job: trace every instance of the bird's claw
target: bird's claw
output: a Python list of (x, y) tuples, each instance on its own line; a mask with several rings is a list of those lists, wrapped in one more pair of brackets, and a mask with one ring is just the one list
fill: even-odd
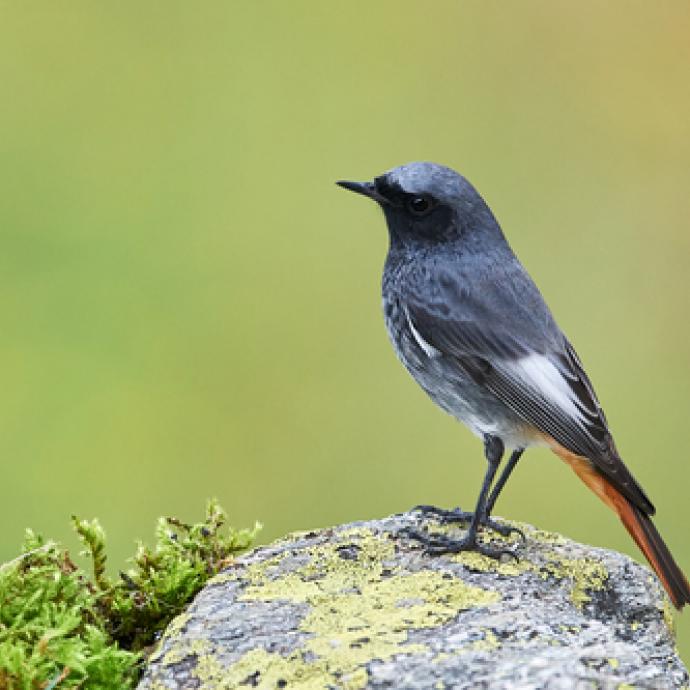
[[(412, 510), (417, 511), (425, 515), (431, 515), (435, 517), (440, 524), (464, 523), (471, 522), (474, 516), (473, 513), (463, 511), (458, 507), (449, 510), (430, 505), (423, 504), (415, 506)], [(522, 542), (527, 541), (524, 532), (520, 529), (509, 524), (500, 523), (489, 517), (481, 520), (479, 525), (488, 528), (504, 537), (508, 538), (516, 533)]]
[(504, 537), (509, 538), (514, 534), (518, 536), (521, 542), (526, 542), (526, 536), (522, 530), (509, 524), (503, 524), (489, 518), (479, 524), (483, 526), (487, 527)]
[(424, 547), (425, 554), (430, 555), (439, 555), (447, 553), (476, 552), (495, 560), (500, 560), (503, 556), (507, 556), (517, 561), (518, 557), (514, 551), (507, 549), (494, 549), (481, 544), (474, 538), (469, 537), (459, 540), (454, 540), (442, 535), (432, 535), (414, 531), (410, 527), (400, 531), (405, 534), (410, 538), (421, 543)]
[(475, 552), (485, 556), (494, 560), (501, 560), (504, 556), (512, 558), (515, 562), (519, 560), (516, 553), (508, 549), (494, 549), (480, 544), (475, 540), (466, 539), (443, 545), (430, 545), (425, 548), (426, 555), (440, 555), (448, 553)]

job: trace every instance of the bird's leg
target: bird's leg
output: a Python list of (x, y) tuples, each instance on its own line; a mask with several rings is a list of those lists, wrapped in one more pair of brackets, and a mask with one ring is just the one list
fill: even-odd
[[(484, 514), (480, 519), (480, 525), (488, 528), (506, 537), (516, 533), (524, 539), (522, 531), (514, 527), (496, 522), (490, 517), (495, 503), (500, 493), (524, 451), (522, 448), (514, 450), (508, 461), (487, 500)], [(430, 505), (419, 505), (412, 508), (426, 515), (433, 515), (441, 524), (460, 523), (470, 522), (473, 518), (474, 514), (470, 512), (462, 511), (459, 507), (449, 510)]]
[(460, 540), (453, 540), (442, 535), (427, 535), (408, 531), (409, 536), (424, 544), (426, 548), (426, 552), (431, 554), (452, 553), (464, 551), (476, 551), (492, 558), (499, 558), (504, 554), (515, 555), (510, 551), (490, 549), (478, 543), (477, 538), (478, 529), (486, 513), (487, 500), (490, 489), (504, 451), (504, 445), (501, 439), (487, 434), (484, 438), (484, 450), (488, 465), (482, 485), (475, 511), (471, 515), (469, 528), (466, 537)]
[(486, 518), (489, 519), (497, 499), (502, 490), (524, 451), (523, 447), (514, 450), (492, 490), (486, 504)]
[(519, 448), (513, 451), (507, 463), (504, 467), (486, 502), (485, 513), (480, 522), (481, 525), (489, 528), (503, 536), (507, 537), (513, 534), (518, 534), (521, 539), (525, 539), (524, 533), (520, 529), (506, 524), (502, 524), (497, 522), (491, 518), (491, 514), (496, 501), (512, 472), (516, 466), (525, 449)]

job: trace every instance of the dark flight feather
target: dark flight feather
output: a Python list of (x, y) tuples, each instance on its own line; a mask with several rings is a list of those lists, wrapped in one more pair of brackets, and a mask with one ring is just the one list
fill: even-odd
[[(474, 298), (458, 289), (453, 291), (456, 309), (445, 290), (444, 313), (413, 298), (407, 300), (408, 317), (413, 327), (425, 341), (495, 395), (522, 418), (572, 452), (588, 458), (628, 500), (648, 515), (654, 515), (654, 507), (618, 455), (603, 412), (589, 380), (575, 351), (548, 314), (533, 314), (531, 319), (522, 321), (528, 333), (506, 331), (499, 311), (492, 308), (501, 303), (500, 282), (494, 280), (492, 293), (479, 300), (475, 291)], [(580, 415), (571, 414), (534, 380), (519, 375), (519, 362), (532, 355), (542, 355), (553, 365), (572, 393), (571, 399), (580, 411)], [(481, 318), (473, 319), (472, 314), (481, 308)]]

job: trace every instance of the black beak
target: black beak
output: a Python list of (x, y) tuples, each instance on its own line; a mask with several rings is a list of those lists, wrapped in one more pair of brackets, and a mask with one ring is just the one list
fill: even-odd
[(375, 185), (371, 182), (358, 182), (341, 180), (336, 182), (336, 184), (348, 190), (368, 197), (380, 203), (388, 203), (388, 200), (377, 191)]

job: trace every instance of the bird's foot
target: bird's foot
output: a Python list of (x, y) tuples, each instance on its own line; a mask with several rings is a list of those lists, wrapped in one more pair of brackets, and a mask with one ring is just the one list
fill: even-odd
[[(431, 505), (418, 505), (411, 509), (417, 511), (425, 515), (431, 515), (435, 517), (440, 524), (466, 523), (471, 522), (474, 517), (474, 513), (462, 511), (459, 507), (450, 510), (441, 508)], [(510, 525), (500, 523), (489, 517), (486, 517), (480, 521), (479, 525), (488, 528), (504, 537), (508, 538), (514, 534), (518, 535), (521, 541), (525, 542), (525, 535), (520, 529)]]
[(504, 556), (508, 556), (518, 561), (518, 557), (513, 550), (506, 549), (496, 549), (480, 544), (477, 540), (476, 535), (469, 535), (463, 539), (457, 540), (452, 539), (443, 535), (433, 534), (427, 534), (408, 529), (404, 530), (405, 534), (416, 541), (420, 542), (424, 547), (424, 552), (429, 555), (438, 555), (447, 553), (476, 552), (493, 559), (499, 560)]

